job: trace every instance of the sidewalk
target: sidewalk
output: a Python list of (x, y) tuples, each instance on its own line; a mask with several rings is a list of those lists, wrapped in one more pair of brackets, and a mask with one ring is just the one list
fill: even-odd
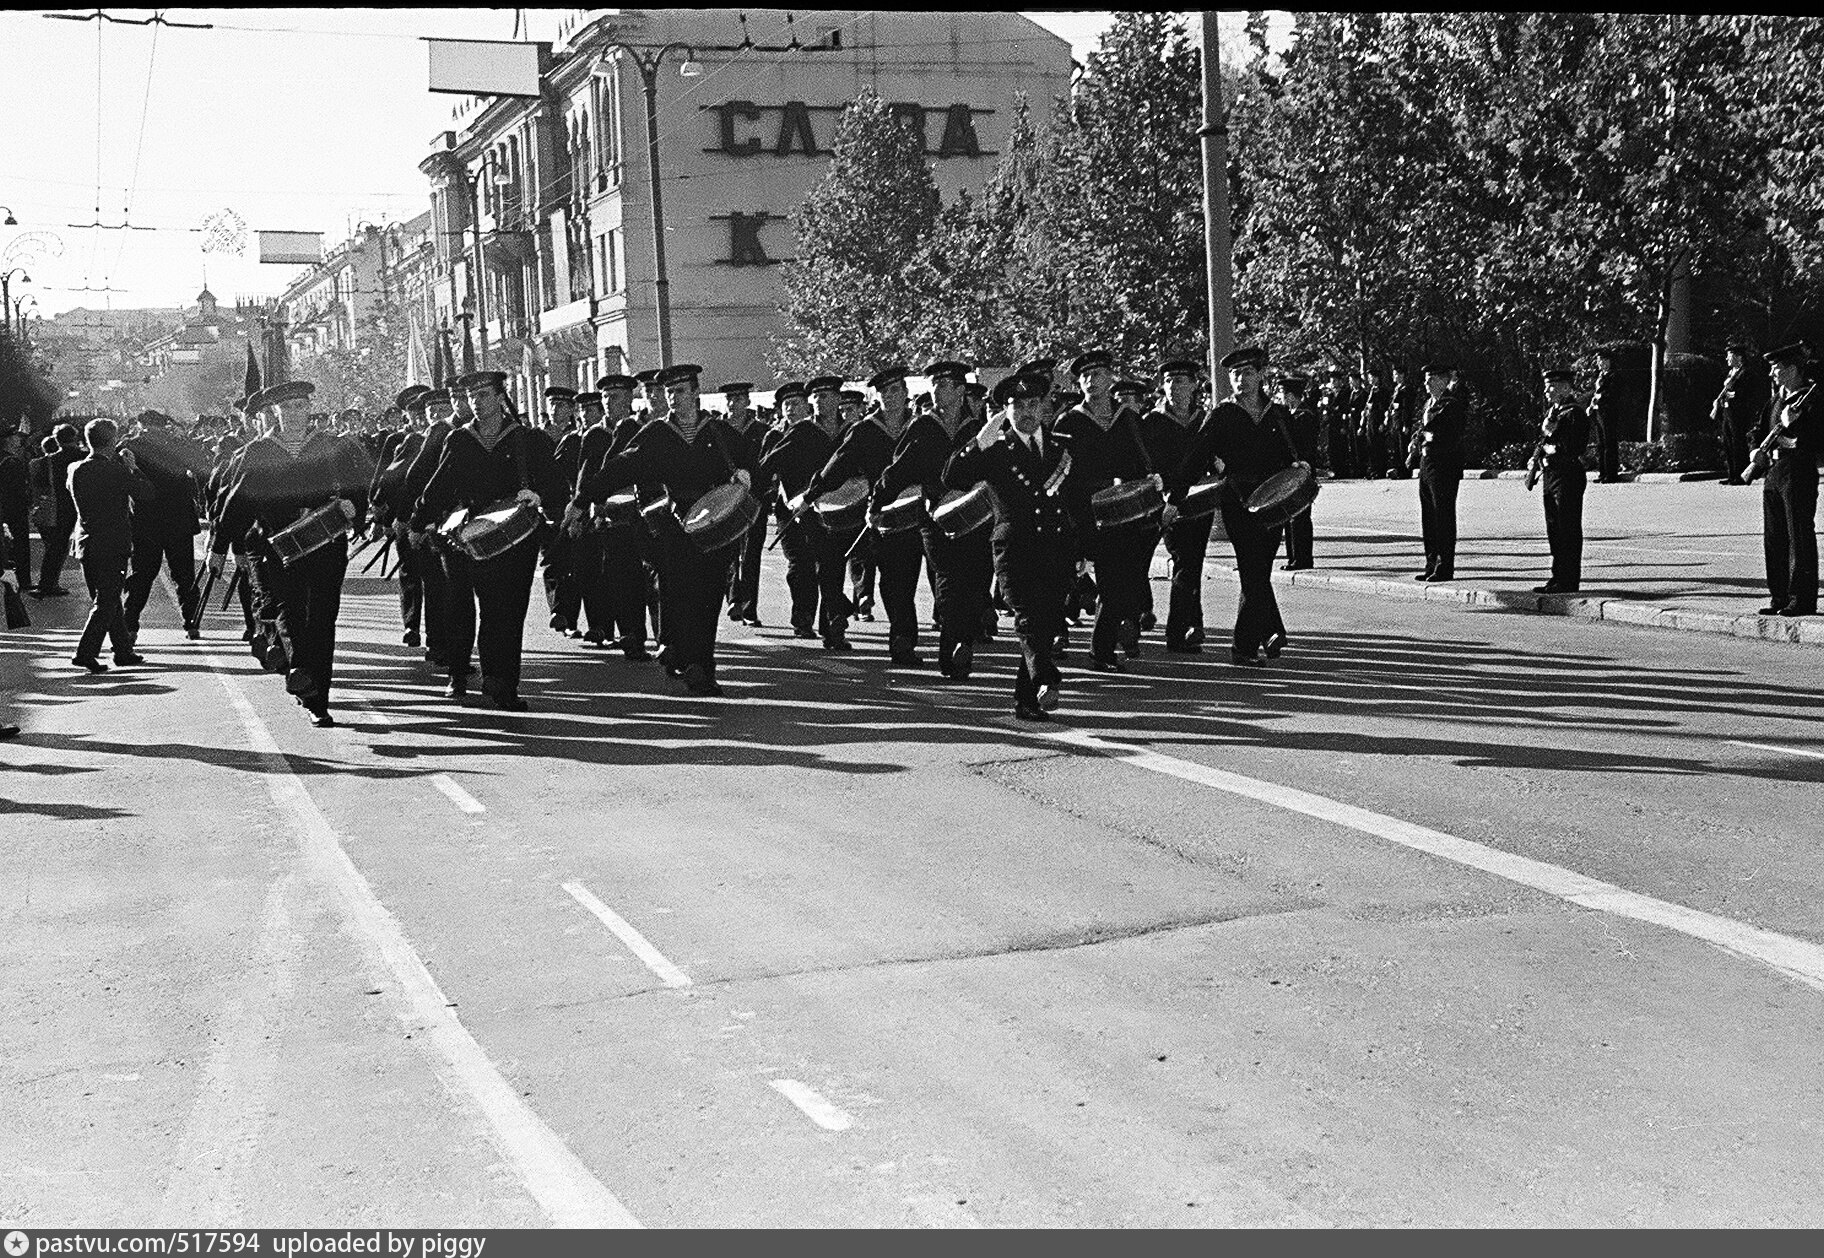
[[(1411, 579), (1424, 567), (1416, 480), (1325, 482), (1314, 508), (1315, 569), (1293, 573), (1274, 570), (1275, 581), (1401, 598), (1508, 609), (1824, 646), (1824, 617), (1760, 617), (1754, 613), (1767, 602), (1762, 550), (1761, 487), (1702, 482), (1590, 484), (1585, 499), (1583, 581), (1578, 596), (1544, 596), (1531, 593), (1551, 572), (1540, 490), (1526, 491), (1522, 480), (1505, 478), (1464, 480), (1459, 497), (1456, 578), (1449, 582), (1426, 586)], [(1226, 580), (1235, 579), (1226, 544), (1212, 542), (1208, 571)], [(1163, 548), (1155, 558), (1154, 577), (1166, 576)]]

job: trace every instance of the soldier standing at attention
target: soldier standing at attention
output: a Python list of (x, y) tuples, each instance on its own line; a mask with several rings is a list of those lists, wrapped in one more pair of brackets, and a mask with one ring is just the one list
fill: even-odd
[[(1282, 380), (1282, 399), (1289, 412), (1288, 425), (1299, 460), (1315, 466), (1321, 419), (1316, 409), (1308, 399), (1308, 382), (1304, 377), (1293, 375)], [(1306, 511), (1291, 520), (1286, 527), (1284, 571), (1310, 570), (1314, 565), (1314, 535), (1311, 511)]]
[(1529, 465), (1526, 486), (1530, 490), (1543, 474), (1546, 529), (1552, 560), (1552, 578), (1533, 592), (1547, 594), (1573, 593), (1580, 589), (1583, 505), (1586, 481), (1582, 456), (1590, 435), (1587, 411), (1576, 403), (1574, 372), (1560, 368), (1543, 373), (1549, 400), (1541, 437)]
[(1761, 615), (1808, 616), (1817, 612), (1819, 570), (1815, 524), (1820, 457), (1824, 452), (1824, 407), (1816, 393), (1809, 347), (1802, 341), (1775, 349), (1764, 356), (1771, 368), (1775, 395), (1769, 407), (1767, 436), (1751, 457), (1755, 473), (1766, 471), (1763, 495), (1764, 552), (1770, 602)]
[(1726, 348), (1727, 374), (1712, 409), (1712, 416), (1718, 425), (1718, 437), (1722, 448), (1725, 472), (1722, 484), (1743, 485), (1742, 471), (1748, 466), (1753, 433), (1760, 423), (1768, 402), (1766, 381), (1762, 374), (1749, 366), (1755, 356), (1753, 350), (1744, 343), (1732, 343)]
[(1414, 442), (1420, 456), (1419, 471), (1422, 529), (1426, 558), (1426, 569), (1414, 579), (1433, 584), (1453, 579), (1457, 532), (1456, 507), (1463, 471), (1463, 445), (1468, 409), (1466, 401), (1455, 388), (1456, 371), (1452, 366), (1435, 362), (1424, 367), (1424, 383), (1429, 396)]

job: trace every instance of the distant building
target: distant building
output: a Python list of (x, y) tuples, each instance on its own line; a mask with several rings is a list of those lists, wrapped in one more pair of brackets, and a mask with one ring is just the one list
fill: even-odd
[(294, 370), (303, 370), (304, 361), (330, 350), (351, 348), (357, 344), (357, 329), (381, 295), (380, 274), (383, 258), (383, 228), (366, 225), (352, 238), (329, 250), (323, 261), (301, 272), (279, 296), (276, 314), (286, 325), (286, 338)]
[(124, 417), (151, 406), (182, 418), (216, 409), (237, 395), (248, 335), (257, 335), (258, 308), (241, 301), (225, 310), (205, 286), (192, 308), (74, 309), (42, 321), (36, 337), (53, 358), (54, 378), (65, 394), (64, 409), (73, 414), (102, 413)]
[(839, 113), (867, 85), (921, 135), (944, 194), (980, 187), (991, 173), (1022, 93), (1040, 126), (1070, 83), (1069, 43), (1013, 12), (703, 10), (579, 11), (556, 43), (545, 47), (540, 99), (481, 97), (457, 112), (458, 127), (439, 136), (420, 167), (432, 181), (435, 320), (487, 351), (490, 366), (512, 372), (519, 399), (536, 398), (548, 382), (586, 386), (606, 372), (660, 366), (653, 219), (649, 190), (645, 75), (616, 41), (634, 45), (649, 65), (660, 48), (654, 82), (673, 361), (701, 362), (711, 375), (767, 380), (767, 355), (782, 329), (779, 263), (790, 260), (794, 244), (789, 217), (826, 169)]

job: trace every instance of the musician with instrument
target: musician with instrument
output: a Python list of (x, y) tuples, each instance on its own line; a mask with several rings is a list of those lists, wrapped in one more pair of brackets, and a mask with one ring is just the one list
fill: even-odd
[(1552, 579), (1533, 590), (1537, 594), (1561, 594), (1579, 591), (1583, 537), (1582, 516), (1587, 478), (1582, 456), (1591, 436), (1587, 410), (1577, 402), (1574, 372), (1564, 367), (1545, 371), (1543, 376), (1549, 401), (1539, 440), (1528, 465), (1525, 487), (1530, 491), (1543, 478), (1547, 536), (1552, 558)]
[(241, 541), (251, 562), (257, 601), (271, 618), (268, 665), (286, 664), (286, 687), (317, 727), (335, 724), (328, 708), (333, 686), (336, 625), (348, 556), (347, 533), (366, 516), (366, 496), (372, 470), (364, 450), (354, 441), (325, 432), (304, 435), (313, 385), (304, 380), (270, 385), (250, 400), (250, 407), (265, 412), (271, 425), (269, 433), (246, 444), (239, 457), (238, 478), (225, 495), (220, 526), (211, 544), (210, 571), (219, 577), (228, 548)]
[[(757, 420), (751, 402), (752, 382), (734, 381), (720, 385), (726, 408), (720, 421), (726, 425), (729, 445), (739, 464), (757, 468), (771, 430)], [(758, 611), (759, 581), (766, 529), (757, 525), (746, 534), (732, 567), (728, 600), (728, 619), (754, 627), (761, 627)], [(751, 487), (756, 499), (768, 501), (770, 487), (757, 482)]]
[[(448, 388), (435, 388), (419, 399), (426, 413), (423, 434), (401, 480), (396, 499), (399, 520), (406, 526), (398, 543), (413, 556), (421, 581), (424, 658), (436, 671), (447, 671), (450, 657), (446, 589), (448, 581), (443, 552), (426, 531), (411, 526), (412, 515), (441, 458), (444, 445), (455, 426), (455, 397)], [(466, 692), (466, 687), (445, 692), (450, 697), (459, 697)]]
[(521, 423), (505, 390), (505, 372), (477, 371), (458, 377), (452, 389), (467, 399), (475, 421), (454, 428), (443, 443), (438, 463), (413, 510), (412, 527), (422, 533), (437, 525), (446, 576), (444, 608), (450, 678), (448, 698), (466, 697), (472, 649), (479, 658), (482, 697), (504, 711), (523, 712), (529, 707), (519, 693), (523, 631), (538, 552), (539, 535), (546, 522), (540, 507), (562, 494), (553, 483), (554, 459), (550, 439)]
[(1070, 452), (1071, 466), (1067, 497), (1079, 537), (1094, 570), (1098, 603), (1092, 634), (1090, 665), (1101, 672), (1125, 672), (1116, 654), (1118, 648), (1130, 658), (1139, 656), (1140, 618), (1147, 606), (1150, 559), (1159, 539), (1163, 481), (1143, 440), (1138, 415), (1115, 408), (1111, 394), (1114, 375), (1111, 355), (1095, 349), (1077, 356), (1070, 368), (1081, 384), (1084, 401), (1060, 414), (1050, 429)]
[[(952, 455), (972, 440), (979, 427), (967, 414), (965, 394), (968, 365), (957, 360), (937, 360), (922, 369), (933, 385), (933, 409), (910, 419), (896, 441), (886, 465), (875, 480), (870, 502), (870, 517), (902, 526), (893, 516), (910, 511), (917, 524), (906, 541), (921, 548), (933, 598), (934, 626), (938, 639), (938, 670), (945, 679), (966, 680), (972, 670), (974, 642), (980, 630), (987, 588), (992, 580), (991, 531), (985, 526), (993, 520), (992, 505), (984, 494), (978, 501), (989, 508), (984, 514), (977, 507), (968, 529), (952, 521), (955, 509), (945, 510), (944, 470)], [(888, 604), (890, 622), (899, 596), (896, 569)], [(974, 487), (968, 485), (951, 499), (952, 505)], [(911, 646), (916, 647), (917, 629), (913, 618)], [(905, 499), (914, 494), (916, 506)]]
[(1168, 528), (1175, 522), (1194, 484), (1216, 473), (1223, 478), (1216, 499), (1237, 562), (1240, 590), (1230, 656), (1235, 663), (1257, 665), (1280, 654), (1288, 639), (1271, 583), (1271, 566), (1280, 546), (1284, 518), (1308, 505), (1317, 493), (1314, 472), (1294, 446), (1286, 407), (1269, 399), (1264, 385), (1268, 354), (1258, 345), (1239, 348), (1222, 359), (1233, 396), (1214, 407), (1194, 434), (1183, 461), (1170, 476), (1165, 521)]
[(1749, 366), (1756, 354), (1748, 345), (1738, 342), (1726, 346), (1727, 374), (1712, 407), (1711, 418), (1716, 424), (1722, 449), (1726, 474), (1721, 483), (1733, 485), (1745, 484), (1740, 471), (1748, 466), (1753, 432), (1758, 428), (1766, 409), (1768, 393), (1765, 375)]
[(368, 489), (372, 523), (384, 549), (389, 543), (396, 561), (403, 644), (410, 647), (420, 647), (424, 602), (423, 561), (407, 540), (407, 519), (411, 504), (401, 501), (405, 476), (424, 437), (422, 430), (426, 420), (424, 399), (432, 392), (428, 386), (413, 384), (396, 395), (395, 406), (404, 420), (403, 426), (385, 436), (381, 442), (375, 475)]
[(1457, 500), (1463, 473), (1468, 402), (1455, 387), (1456, 368), (1440, 361), (1425, 365), (1423, 373), (1428, 399), (1408, 451), (1409, 463), (1418, 469), (1423, 541), (1427, 566), (1415, 579), (1429, 584), (1453, 580), (1457, 529)]
[(153, 487), (149, 498), (134, 503), (132, 527), (133, 545), (130, 570), (124, 587), (123, 618), (128, 639), (137, 642), (141, 616), (162, 563), (168, 569), (185, 624), (192, 618), (198, 593), (193, 539), (202, 531), (196, 502), (201, 491), (196, 472), (208, 473), (203, 453), (188, 437), (172, 431), (172, 418), (156, 410), (143, 411), (137, 418), (138, 429), (120, 448), (134, 454), (140, 473)]
[(1760, 615), (1805, 616), (1817, 614), (1819, 572), (1815, 517), (1818, 495), (1820, 460), (1824, 455), (1824, 402), (1816, 393), (1815, 366), (1809, 345), (1800, 341), (1776, 349), (1762, 356), (1770, 366), (1774, 388), (1767, 414), (1768, 434), (1754, 451), (1743, 479), (1751, 481), (1765, 474), (1763, 493), (1764, 552), (1770, 601)]
[[(542, 545), (542, 582), (552, 630), (566, 637), (578, 636), (576, 621), (581, 609), (574, 573), (573, 539), (563, 528), (546, 531)], [(574, 485), (580, 450), (580, 436), (577, 430), (578, 391), (567, 386), (550, 386), (544, 392), (546, 415), (545, 430), (554, 440), (555, 479), (567, 487)]]
[(730, 567), (743, 535), (758, 521), (759, 505), (749, 492), (754, 470), (737, 465), (719, 424), (708, 420), (701, 413), (698, 382), (702, 370), (692, 363), (667, 367), (661, 378), (667, 393), (667, 418), (645, 422), (623, 448), (580, 482), (564, 518), (571, 521), (611, 494), (637, 484), (663, 487), (665, 500), (649, 507), (647, 514), (654, 527), (654, 551), (659, 572), (661, 659), (668, 674), (680, 677), (691, 694), (719, 697), (723, 692), (716, 678), (715, 637)]
[[(1211, 511), (1189, 515), (1181, 514), (1163, 534), (1170, 565), (1170, 589), (1165, 635), (1166, 650), (1175, 653), (1200, 654), (1205, 633), (1201, 596), (1203, 571), (1214, 515)], [(1142, 429), (1154, 468), (1175, 469), (1180, 466), (1205, 412), (1198, 404), (1199, 365), (1187, 357), (1162, 360), (1157, 370), (1161, 385), (1161, 405), (1143, 418)]]
[[(843, 591), (844, 566), (841, 551), (830, 544), (805, 491), (836, 449), (835, 414), (833, 408), (821, 419), (812, 409), (806, 384), (789, 380), (778, 387), (774, 397), (786, 420), (786, 428), (760, 456), (760, 478), (776, 486), (776, 496), (780, 500), (778, 544), (785, 552), (791, 623), (796, 637), (806, 639), (822, 638), (827, 649), (846, 650), (846, 623), (849, 607)], [(826, 564), (825, 557), (833, 550), (835, 555)]]
[[(1317, 463), (1321, 416), (1310, 398), (1310, 382), (1303, 375), (1288, 375), (1281, 380), (1281, 401), (1290, 413), (1289, 426), (1298, 459), (1314, 467)], [(1288, 571), (1308, 570), (1314, 566), (1314, 531), (1311, 511), (1296, 515), (1285, 527), (1285, 563), (1281, 566)]]
[[(577, 539), (578, 581), (591, 628), (582, 637), (587, 644), (619, 647), (625, 659), (638, 662), (652, 658), (647, 651), (647, 615), (653, 592), (648, 565), (655, 562), (650, 538), (641, 520), (638, 491), (630, 489), (609, 499), (594, 511), (593, 527), (584, 529)], [(634, 377), (614, 372), (599, 379), (600, 404), (585, 411), (593, 422), (583, 435), (577, 474), (566, 490), (573, 497), (576, 486), (595, 474), (607, 459), (627, 448), (642, 426), (633, 409)], [(653, 613), (653, 634), (659, 633), (659, 613)]]
[(1074, 579), (1076, 546), (1066, 492), (1075, 456), (1065, 440), (1044, 430), (1042, 415), (1049, 382), (1037, 376), (1015, 374), (997, 384), (990, 395), (994, 406), (986, 423), (951, 455), (944, 469), (944, 483), (957, 490), (986, 482), (1000, 503), (992, 533), (993, 564), (1013, 616), (1020, 657), (1014, 692), (1016, 718), (1044, 722), (1060, 702), (1061, 676), (1054, 657), (1055, 641), (1063, 631), (1065, 602)]

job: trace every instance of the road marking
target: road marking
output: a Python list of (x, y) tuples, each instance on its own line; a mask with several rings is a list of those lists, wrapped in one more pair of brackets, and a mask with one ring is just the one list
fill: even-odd
[(428, 780), (437, 790), (448, 798), (464, 813), (472, 815), (480, 815), (487, 811), (486, 807), (477, 800), (446, 774), (439, 773), (431, 776)]
[(1042, 731), (1050, 739), (1125, 762), (1139, 768), (1188, 781), (1349, 828), (1523, 885), (1576, 905), (1666, 927), (1748, 959), (1759, 961), (1816, 990), (1824, 991), (1824, 946), (1641, 894), (1552, 865), (1310, 793), (1251, 778), (1073, 730)]
[(1780, 753), (1794, 756), (1824, 759), (1824, 752), (1736, 740), (1724, 740), (1730, 745), (1764, 751)]
[(600, 920), (650, 969), (669, 987), (678, 988), (690, 986), (693, 982), (685, 973), (667, 959), (633, 927), (578, 882), (565, 882), (561, 887)]
[(787, 1079), (769, 1080), (771, 1087), (782, 1094), (819, 1126), (832, 1131), (842, 1131), (850, 1127), (854, 1121), (851, 1116), (831, 1103), (814, 1089), (799, 1081)]
[(348, 856), (333, 828), (299, 779), (235, 678), (222, 670), (219, 655), (210, 661), (253, 746), (266, 760), (271, 771), (260, 775), (277, 810), (290, 820), (300, 851), (318, 879), (338, 895), (353, 932), (396, 981), (395, 1005), (401, 1019), (425, 1030), (418, 1041), (430, 1045), (442, 1062), (438, 1072), (446, 1087), (478, 1110), (489, 1127), (495, 1145), (554, 1224), (561, 1227), (639, 1227), (639, 1223), (502, 1077), (482, 1048), (450, 1008), (450, 1002), (411, 945), (402, 928)]

